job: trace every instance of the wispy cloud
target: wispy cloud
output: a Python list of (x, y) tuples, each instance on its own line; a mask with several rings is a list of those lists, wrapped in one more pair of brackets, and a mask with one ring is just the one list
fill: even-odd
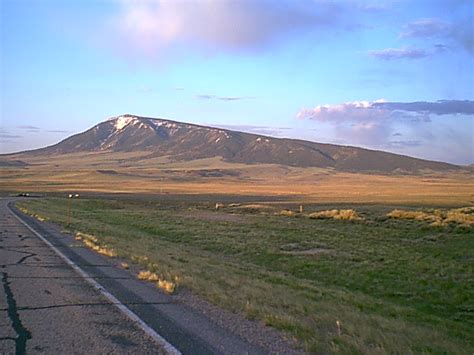
[[(416, 59), (420, 59), (443, 53), (449, 50), (454, 50), (461, 47), (469, 53), (474, 55), (474, 32), (472, 26), (472, 20), (461, 20), (456, 23), (452, 23), (444, 21), (438, 18), (421, 18), (405, 24), (398, 38), (405, 40), (423, 40), (425, 48), (413, 47), (391, 48), (376, 50), (372, 50), (368, 52), (369, 56), (382, 60)], [(426, 46), (428, 40), (432, 41)]]
[[(400, 34), (400, 38), (411, 39), (433, 39), (446, 41), (455, 46), (453, 47), (459, 47), (474, 55), (474, 33), (472, 25), (472, 18), (473, 17), (461, 20), (455, 23), (446, 22), (438, 18), (424, 18), (416, 20), (406, 24)], [(446, 48), (452, 48), (452, 46), (446, 46)]]
[(21, 137), (23, 136), (11, 134), (3, 132), (1, 133), (0, 134), (0, 138), (5, 139), (9, 139), (7, 140), (14, 139), (23, 138)]
[(459, 114), (464, 115), (474, 115), (474, 101), (468, 100), (441, 100), (434, 102), (421, 101), (415, 102), (376, 102), (372, 103), (372, 107), (385, 109), (393, 111), (399, 111), (414, 112), (419, 114), (450, 115), (455, 115)]
[[(42, 129), (39, 127), (31, 125), (19, 125), (15, 128), (31, 133), (47, 132), (50, 133), (70, 133), (70, 131), (57, 129), (50, 130), (46, 129)], [(2, 138), (20, 138), (23, 136), (10, 134), (9, 132), (4, 129), (0, 130), (0, 135), (3, 135)]]
[(423, 19), (419, 19), (409, 23), (404, 26), (403, 30), (400, 34), (400, 38), (409, 38), (424, 37), (430, 38), (446, 36), (451, 30), (451, 25), (439, 19), (433, 18), (425, 18)]
[(16, 127), (23, 130), (26, 130), (30, 132), (36, 132), (40, 131), (40, 127), (29, 125), (20, 125)]
[(418, 140), (407, 140), (405, 141), (400, 140), (396, 141), (390, 141), (388, 142), (388, 146), (395, 148), (415, 147), (418, 147), (422, 145), (422, 141)]
[(431, 53), (423, 49), (419, 48), (389, 48), (385, 49), (377, 50), (372, 50), (368, 52), (369, 55), (377, 59), (384, 60), (389, 61), (387, 60), (410, 59), (419, 59), (427, 57), (431, 55)]
[(209, 100), (214, 99), (224, 101), (236, 101), (250, 99), (254, 99), (257, 97), (253, 96), (219, 96), (211, 94), (198, 94), (194, 95), (195, 98), (201, 100)]
[(204, 100), (208, 100), (216, 98), (216, 95), (206, 94), (196, 94), (194, 97), (197, 99)]
[(48, 130), (45, 132), (56, 133), (70, 133), (70, 131), (64, 130)]
[(254, 99), (257, 97), (253, 96), (224, 96), (222, 97), (217, 97), (218, 100), (227, 101), (234, 101), (250, 99)]

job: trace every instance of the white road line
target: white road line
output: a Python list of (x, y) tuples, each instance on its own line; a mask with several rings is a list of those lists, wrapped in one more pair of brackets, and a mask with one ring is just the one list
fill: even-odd
[(163, 347), (166, 352), (171, 355), (179, 355), (182, 353), (168, 342), (160, 335), (155, 330), (150, 327), (132, 311), (84, 271), (68, 258), (59, 250), (48, 241), (48, 240), (22, 220), (20, 216), (15, 213), (7, 203), (7, 208), (13, 215), (13, 216), (46, 244), (62, 259), (70, 266), (91, 285), (110, 301), (114, 305), (126, 316), (129, 318), (140, 328), (156, 342)]

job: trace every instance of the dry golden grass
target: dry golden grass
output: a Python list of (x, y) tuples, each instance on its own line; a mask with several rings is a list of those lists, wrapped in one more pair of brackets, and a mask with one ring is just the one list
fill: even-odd
[(84, 233), (78, 232), (77, 232), (75, 236), (75, 239), (83, 242), (84, 245), (100, 254), (107, 256), (112, 258), (117, 256), (117, 252), (113, 249), (109, 248), (108, 247), (104, 245), (100, 245), (98, 238), (92, 235)]
[(286, 209), (285, 209), (275, 214), (282, 216), (291, 217), (293, 217), (297, 215), (297, 213), (296, 212)]
[(20, 207), (19, 210), (26, 214), (31, 216), (42, 222), (46, 221), (47, 219), (47, 218), (42, 216), (42, 215), (35, 213), (33, 213), (26, 208), (22, 207)]
[(358, 215), (356, 211), (352, 209), (342, 209), (340, 210), (335, 209), (331, 210), (319, 211), (308, 214), (308, 217), (314, 219), (325, 219), (348, 220), (353, 221), (357, 220), (361, 220), (362, 218)]
[(431, 226), (439, 227), (447, 225), (451, 223), (457, 224), (468, 227), (474, 226), (474, 207), (466, 207), (457, 209), (443, 210), (438, 209), (431, 211), (420, 211), (422, 210), (415, 211), (396, 209), (387, 214), (387, 217), (398, 219), (416, 220), (419, 221), (429, 222)]
[(161, 289), (170, 294), (174, 293), (174, 292), (176, 289), (176, 283), (162, 279), (159, 279), (157, 283), (157, 287)]
[(145, 271), (140, 271), (137, 276), (138, 279), (151, 282), (155, 282), (157, 287), (170, 294), (174, 293), (177, 287), (177, 285), (178, 277), (175, 277), (175, 281), (171, 281), (167, 280), (162, 276), (148, 270), (143, 270)]
[(138, 279), (147, 281), (154, 282), (158, 281), (160, 279), (158, 275), (157, 274), (147, 270), (143, 271), (140, 271), (137, 276)]
[(470, 225), (474, 225), (474, 207), (467, 207), (463, 208), (457, 209), (452, 209), (448, 211), (447, 210), (445, 221), (447, 223), (454, 222), (460, 224)]
[[(142, 159), (149, 153), (145, 152), (123, 153), (110, 153), (99, 152), (95, 153), (68, 155), (54, 155), (47, 158), (12, 156), (11, 159), (19, 159), (31, 164), (23, 168), (19, 167), (1, 168), (0, 191), (45, 193), (52, 192), (134, 193), (143, 194), (221, 194), (279, 196), (302, 202), (334, 203), (343, 202), (397, 204), (395, 203), (426, 205), (463, 205), (472, 204), (474, 200), (474, 183), (473, 174), (468, 172), (450, 173), (440, 173), (428, 172), (418, 175), (383, 175), (337, 172), (331, 169), (285, 167), (269, 164), (261, 164), (249, 165), (228, 163), (219, 158), (203, 159), (190, 162), (172, 162), (166, 157), (150, 159)], [(239, 173), (239, 175), (215, 178), (203, 177), (193, 173), (203, 169), (230, 169)], [(133, 163), (123, 163), (132, 159)], [(99, 172), (108, 170), (114, 173)]]

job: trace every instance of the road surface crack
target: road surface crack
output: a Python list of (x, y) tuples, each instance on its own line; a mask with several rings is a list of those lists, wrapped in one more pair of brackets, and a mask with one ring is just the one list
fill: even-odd
[(26, 344), (28, 340), (32, 337), (30, 332), (23, 325), (19, 316), (16, 301), (14, 297), (13, 293), (10, 287), (10, 282), (8, 279), (8, 275), (6, 272), (2, 272), (2, 282), (4, 290), (6, 295), (8, 307), (8, 315), (12, 323), (12, 326), (17, 335), (15, 339), (16, 350), (16, 354), (25, 354), (26, 350)]
[(22, 254), (27, 254), (27, 255), (18, 260), (15, 264), (16, 265), (23, 263), (26, 259), (36, 256), (38, 255), (35, 253), (24, 251), (17, 250), (13, 248), (9, 247), (0, 247), (0, 249), (6, 250), (12, 252), (14, 252)]
[(29, 253), (29, 255), (23, 257), (16, 263), (17, 265), (22, 263), (27, 259), (38, 255), (35, 253)]

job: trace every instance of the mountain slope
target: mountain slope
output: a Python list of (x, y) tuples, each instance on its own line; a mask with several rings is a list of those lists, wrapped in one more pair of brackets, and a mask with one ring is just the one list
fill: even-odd
[(298, 167), (313, 167), (334, 168), (341, 171), (370, 172), (388, 173), (393, 171), (414, 172), (425, 169), (438, 171), (462, 169), (458, 166), (445, 163), (429, 161), (390, 153), (359, 148), (318, 143), (300, 140), (276, 138), (216, 128), (195, 125), (167, 120), (141, 117), (130, 115), (123, 115), (100, 123), (87, 131), (72, 136), (52, 146), (21, 154), (26, 155), (63, 154), (82, 152), (109, 151), (118, 152), (145, 151), (149, 152), (149, 157), (168, 156), (176, 160), (190, 160), (220, 156), (226, 161), (246, 164), (269, 163)]

